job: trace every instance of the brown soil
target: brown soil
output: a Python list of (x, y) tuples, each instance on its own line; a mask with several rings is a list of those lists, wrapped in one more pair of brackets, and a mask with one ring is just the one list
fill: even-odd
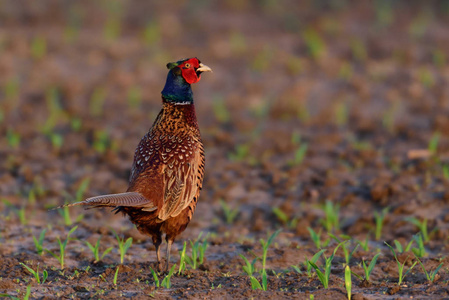
[[(446, 1), (271, 1), (131, 1), (23, 1), (0, 1), (0, 80), (2, 93), (0, 103), (0, 294), (23, 298), (29, 286), (32, 298), (114, 298), (243, 299), (310, 299), (345, 299), (344, 275), (345, 257), (341, 247), (333, 259), (328, 290), (324, 289), (314, 271), (309, 277), (304, 263), (318, 251), (306, 227), (322, 232), (322, 241), (329, 239), (322, 210), (327, 200), (339, 207), (339, 225), (330, 230), (337, 236), (351, 238), (347, 245), (350, 251), (361, 241), (368, 241), (368, 248), (357, 247), (349, 263), (352, 272), (353, 299), (448, 298), (449, 178), (449, 8)], [(72, 200), (84, 179), (90, 183), (83, 197), (125, 191), (135, 147), (150, 126), (160, 108), (160, 92), (166, 79), (165, 63), (194, 55), (215, 70), (194, 87), (197, 113), (206, 151), (206, 179), (194, 219), (176, 242), (170, 263), (179, 265), (179, 253), (184, 241), (195, 240), (201, 232), (210, 235), (203, 265), (172, 277), (170, 289), (156, 288), (150, 268), (154, 268), (155, 254), (150, 238), (140, 235), (128, 220), (107, 210), (70, 210), (73, 225), (66, 225), (60, 213), (47, 209)], [(419, 263), (398, 286), (398, 266), (383, 240), (394, 246), (395, 239), (405, 247), (420, 230), (407, 219), (426, 220), (429, 236), (421, 262), (429, 273), (443, 263), (433, 283), (428, 281)], [(250, 278), (243, 272), (241, 254), (251, 260), (262, 255), (260, 240), (281, 227), (282, 231), (267, 251), (268, 291), (252, 290)], [(38, 255), (32, 238), (47, 229), (42, 246), (59, 255), (58, 237), (64, 240), (71, 227), (79, 225), (67, 245), (64, 270), (49, 252)], [(133, 241), (122, 266), (114, 231)], [(102, 236), (100, 250), (114, 248), (98, 263), (84, 241), (95, 243)], [(381, 253), (369, 282), (363, 280), (362, 260), (370, 261), (376, 253)], [(41, 285), (20, 263), (49, 272), (46, 282)], [(376, 240), (374, 211), (379, 213), (388, 206), (380, 239)], [(411, 249), (397, 255), (406, 270), (417, 260)], [(238, 211), (236, 218), (227, 224), (221, 202)], [(324, 247), (329, 258), (337, 243), (333, 240)], [(255, 277), (260, 280), (261, 261), (257, 261)], [(287, 217), (285, 221), (274, 213), (278, 208)], [(117, 286), (112, 283), (118, 266)], [(302, 160), (300, 149), (307, 149)], [(316, 264), (325, 265), (322, 257)]]

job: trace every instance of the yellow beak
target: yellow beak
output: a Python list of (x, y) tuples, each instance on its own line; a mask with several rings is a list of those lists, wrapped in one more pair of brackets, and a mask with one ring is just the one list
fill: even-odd
[(212, 69), (206, 65), (205, 65), (201, 63), (199, 64), (199, 68), (195, 70), (198, 72), (212, 72)]

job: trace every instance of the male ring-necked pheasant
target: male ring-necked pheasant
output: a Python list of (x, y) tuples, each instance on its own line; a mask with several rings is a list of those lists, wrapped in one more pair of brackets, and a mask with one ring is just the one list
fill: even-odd
[(212, 71), (209, 67), (203, 64), (196, 58), (190, 58), (167, 64), (169, 70), (165, 86), (162, 92), (163, 107), (149, 131), (142, 139), (136, 149), (127, 192), (119, 194), (103, 195), (90, 198), (84, 201), (65, 205), (59, 207), (83, 205), (89, 208), (104, 207), (115, 207), (114, 210), (128, 215), (141, 233), (151, 236), (156, 249), (158, 269), (161, 269), (160, 247), (162, 240), (162, 233), (166, 234), (167, 249), (165, 270), (168, 270), (171, 246), (176, 236), (185, 230), (194, 213), (203, 181), (205, 160), (203, 147), (196, 117), (191, 84), (198, 82), (201, 78), (201, 72)]

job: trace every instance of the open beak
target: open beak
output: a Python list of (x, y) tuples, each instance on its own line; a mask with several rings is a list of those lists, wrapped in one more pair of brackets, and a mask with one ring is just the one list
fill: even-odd
[(212, 69), (206, 65), (205, 65), (201, 63), (199, 64), (199, 68), (196, 69), (197, 74), (199, 71), (200, 73), (203, 72), (212, 72)]

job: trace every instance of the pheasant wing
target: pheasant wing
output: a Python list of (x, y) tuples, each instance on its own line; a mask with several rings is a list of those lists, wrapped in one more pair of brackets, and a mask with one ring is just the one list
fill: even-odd
[(174, 217), (187, 207), (198, 193), (201, 183), (197, 182), (198, 171), (200, 160), (200, 153), (198, 152), (195, 156), (188, 160), (178, 160), (172, 163), (167, 164), (164, 170), (164, 203), (162, 208), (159, 213), (158, 217), (162, 222), (170, 217)]

